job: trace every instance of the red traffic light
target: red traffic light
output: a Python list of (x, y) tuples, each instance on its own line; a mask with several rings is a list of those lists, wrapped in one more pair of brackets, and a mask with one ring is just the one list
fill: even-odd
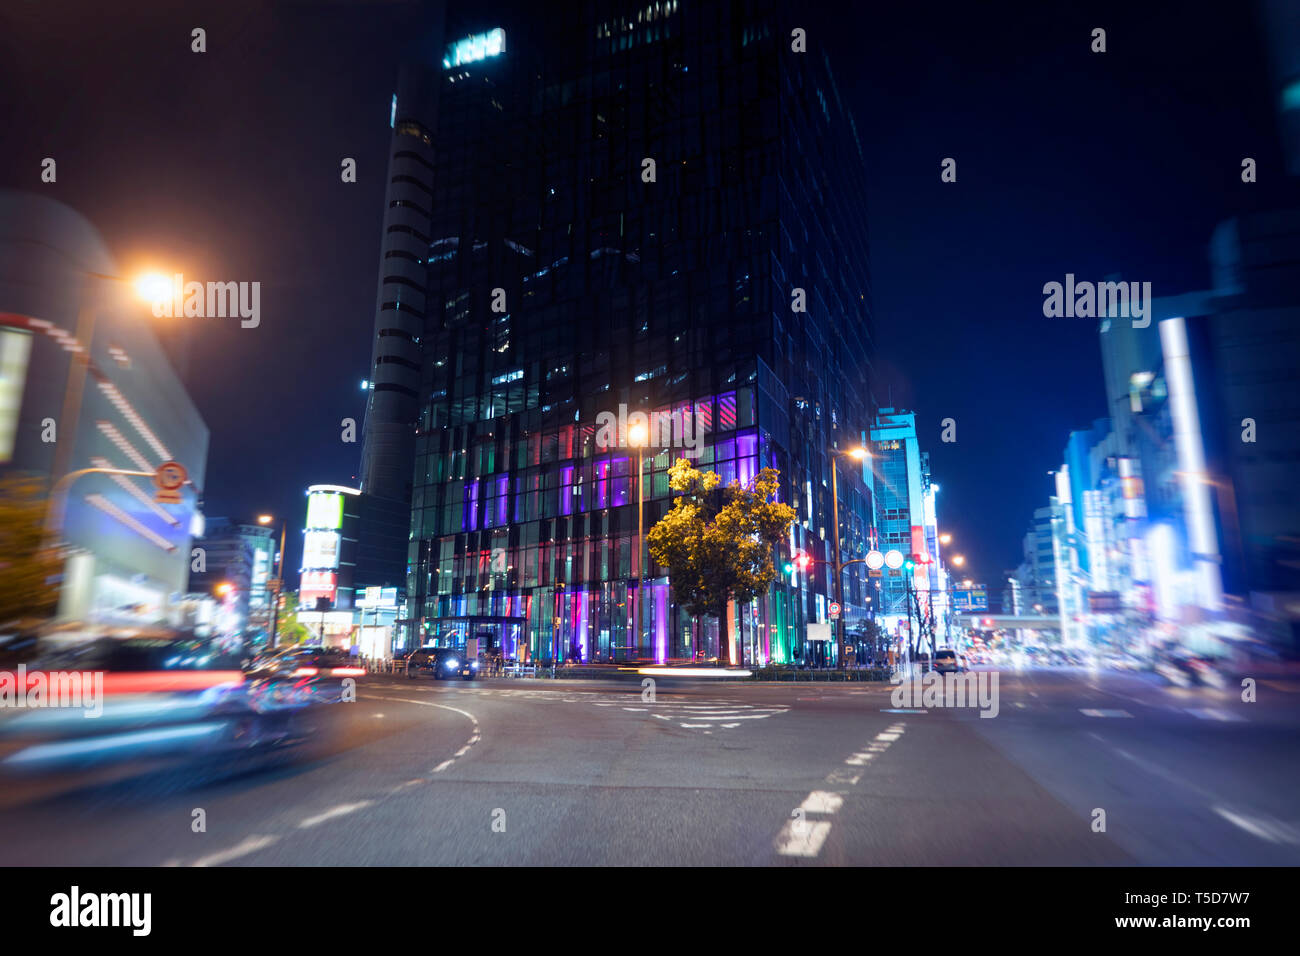
[(795, 555), (794, 560), (795, 565), (802, 571), (806, 571), (812, 564), (812, 559), (808, 554), (801, 552)]

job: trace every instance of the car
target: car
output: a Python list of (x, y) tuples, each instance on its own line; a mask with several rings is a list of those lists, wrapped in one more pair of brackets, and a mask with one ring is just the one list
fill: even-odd
[(249, 681), (269, 681), (292, 682), (311, 689), (313, 696), (332, 699), (341, 696), (346, 680), (364, 677), (366, 669), (346, 651), (316, 646), (291, 645), (256, 657), (242, 668)]
[(0, 668), (21, 667), (29, 685), (41, 681), (71, 689), (70, 705), (0, 709), (0, 777), (43, 777), (72, 785), (163, 770), (225, 770), (294, 750), (315, 732), (317, 705), (331, 699), (314, 693), (315, 678), (272, 679), (243, 672), (238, 657), (207, 638), (169, 628), (134, 627), (45, 634)]
[(436, 679), (455, 679), (473, 680), (478, 676), (480, 665), (477, 660), (472, 660), (463, 652), (453, 648), (433, 647), (425, 647), (412, 652), (406, 659), (406, 673), (409, 678), (415, 678), (425, 674), (431, 674)]
[(941, 673), (960, 673), (966, 670), (965, 663), (955, 650), (941, 648), (936, 651), (934, 657), (934, 671)]

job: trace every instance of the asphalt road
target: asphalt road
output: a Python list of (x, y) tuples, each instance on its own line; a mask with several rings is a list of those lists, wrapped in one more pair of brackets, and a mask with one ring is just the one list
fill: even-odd
[[(774, 865), (1219, 865), (1300, 864), (1300, 680), (1260, 680), (1256, 703), (1242, 703), (1239, 690), (1176, 689), (1149, 675), (1033, 670), (999, 673), (998, 716), (982, 719), (974, 708), (894, 708), (889, 685), (845, 684), (658, 683), (654, 701), (643, 700), (640, 685), (616, 682), (483, 680), (472, 684), (364, 678), (357, 702), (329, 706), (314, 746), (291, 765), (209, 781), (148, 779), (59, 794), (11, 791), (0, 815), (0, 865), (463, 865), (467, 864)], [(194, 830), (195, 809), (204, 811), (205, 830)]]

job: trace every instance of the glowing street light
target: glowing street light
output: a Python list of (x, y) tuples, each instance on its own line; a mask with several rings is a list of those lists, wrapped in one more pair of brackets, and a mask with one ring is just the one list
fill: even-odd
[(960, 567), (964, 565), (965, 561), (964, 556), (960, 555), (955, 555), (952, 559), (952, 563), (956, 566)]
[(949, 533), (944, 533), (939, 536), (939, 542), (944, 545), (946, 545), (950, 543), (952, 539), (952, 535)]
[(150, 272), (138, 276), (133, 282), (134, 289), (140, 298), (152, 304), (169, 300), (173, 295), (172, 280), (160, 273)]

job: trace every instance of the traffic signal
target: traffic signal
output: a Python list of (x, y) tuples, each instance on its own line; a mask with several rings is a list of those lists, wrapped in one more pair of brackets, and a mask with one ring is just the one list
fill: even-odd
[(792, 573), (796, 571), (807, 572), (812, 563), (811, 557), (804, 552), (796, 552), (788, 562), (784, 566), (786, 573)]
[(909, 571), (913, 570), (915, 566), (915, 562), (912, 557), (908, 557), (904, 562), (904, 568)]

